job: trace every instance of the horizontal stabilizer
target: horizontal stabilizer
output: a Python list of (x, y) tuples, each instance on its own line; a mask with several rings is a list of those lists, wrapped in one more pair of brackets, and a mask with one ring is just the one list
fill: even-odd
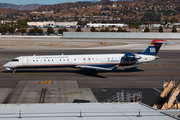
[(175, 44), (173, 42), (169, 42), (166, 40), (159, 39), (155, 39), (151, 42), (151, 45), (161, 44), (159, 45), (164, 44)]
[(157, 43), (168, 44), (174, 44), (176, 43), (170, 42), (158, 41), (153, 43)]

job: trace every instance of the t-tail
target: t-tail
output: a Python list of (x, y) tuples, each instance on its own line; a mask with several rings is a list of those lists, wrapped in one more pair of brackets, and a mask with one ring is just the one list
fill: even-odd
[(172, 43), (165, 40), (159, 39), (155, 39), (151, 42), (151, 46), (150, 44), (149, 46), (146, 50), (141, 52), (137, 52), (137, 54), (151, 55), (154, 55), (155, 56), (158, 52), (162, 45), (163, 44), (170, 44)]

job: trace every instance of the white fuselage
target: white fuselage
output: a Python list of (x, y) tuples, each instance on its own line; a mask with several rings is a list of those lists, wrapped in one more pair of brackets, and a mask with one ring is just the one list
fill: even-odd
[(30, 68), (49, 67), (74, 67), (82, 65), (85, 66), (92, 66), (96, 67), (107, 68), (115, 66), (122, 66), (129, 65), (151, 61), (156, 59), (156, 57), (151, 55), (134, 54), (140, 57), (141, 58), (134, 61), (125, 61), (124, 58), (124, 54), (91, 54), (87, 55), (87, 54), (85, 55), (58, 55), (40, 56), (22, 56), (14, 58), (13, 60), (5, 64), (4, 67), (8, 70), (22, 68)]

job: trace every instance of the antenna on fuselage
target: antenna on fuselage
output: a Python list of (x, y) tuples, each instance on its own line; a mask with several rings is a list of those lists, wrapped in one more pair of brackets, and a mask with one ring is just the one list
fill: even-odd
[(35, 56), (36, 56), (36, 54), (32, 55)]
[(62, 57), (64, 54), (65, 53), (62, 53)]

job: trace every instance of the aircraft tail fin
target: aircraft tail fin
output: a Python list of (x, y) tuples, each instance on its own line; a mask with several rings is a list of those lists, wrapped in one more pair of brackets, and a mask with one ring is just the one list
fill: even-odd
[(137, 52), (137, 54), (141, 54), (150, 55), (156, 55), (161, 47), (163, 43), (164, 44), (170, 44), (172, 43), (165, 40), (159, 39), (155, 39), (151, 42), (151, 46), (150, 44), (149, 46), (146, 50), (141, 52)]

